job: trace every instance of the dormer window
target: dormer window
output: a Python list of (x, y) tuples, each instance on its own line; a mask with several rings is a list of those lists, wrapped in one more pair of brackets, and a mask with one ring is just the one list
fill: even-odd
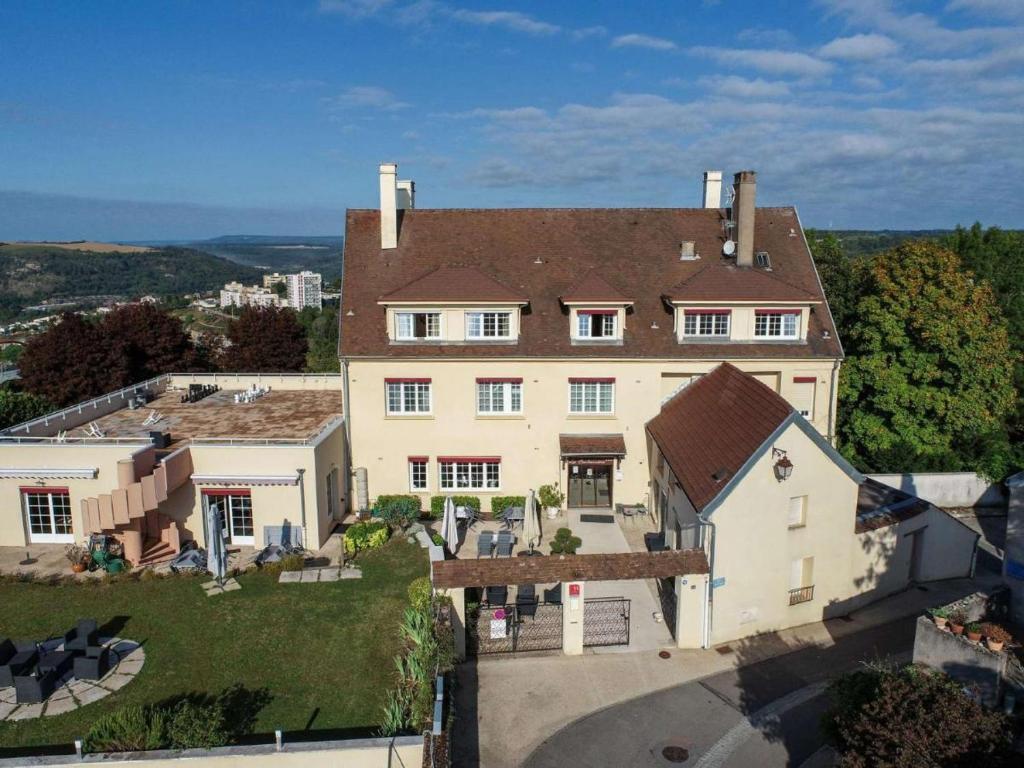
[(511, 339), (511, 312), (466, 312), (466, 339)]
[(727, 309), (705, 309), (688, 309), (684, 310), (683, 335), (687, 337), (709, 337), (728, 338), (730, 334), (731, 311)]
[(800, 310), (759, 310), (755, 310), (754, 337), (759, 338), (798, 339), (800, 331)]
[(577, 310), (577, 337), (582, 338), (618, 338), (617, 319), (618, 311), (613, 309), (587, 310)]
[(396, 340), (411, 341), (441, 338), (441, 314), (437, 312), (395, 312), (396, 330)]

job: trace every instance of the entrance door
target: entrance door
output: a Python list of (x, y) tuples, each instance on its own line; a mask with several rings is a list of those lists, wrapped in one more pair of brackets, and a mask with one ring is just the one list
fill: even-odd
[(612, 504), (612, 463), (573, 463), (569, 465), (568, 498), (568, 506), (573, 508), (584, 507), (593, 507), (610, 508)]

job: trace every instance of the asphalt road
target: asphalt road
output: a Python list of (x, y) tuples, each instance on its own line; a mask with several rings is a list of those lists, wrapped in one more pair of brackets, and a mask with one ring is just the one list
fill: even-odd
[[(913, 645), (915, 618), (909, 618), (841, 638), (831, 648), (808, 648), (692, 682), (600, 710), (568, 726), (545, 741), (523, 763), (529, 768), (653, 766), (660, 768), (676, 765), (723, 768), (799, 766), (824, 744), (817, 725), (827, 703), (822, 692), (829, 678), (865, 661), (894, 657), (908, 662)], [(671, 762), (664, 754), (665, 747), (679, 747), (686, 751), (686, 762)], [(733, 652), (742, 657), (742, 643), (737, 643)]]

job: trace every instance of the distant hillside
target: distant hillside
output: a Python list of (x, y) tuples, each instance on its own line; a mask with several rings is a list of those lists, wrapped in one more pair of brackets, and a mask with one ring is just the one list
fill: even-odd
[(933, 239), (939, 239), (951, 234), (953, 230), (944, 229), (928, 230), (881, 230), (877, 231), (859, 230), (821, 230), (815, 230), (819, 235), (832, 234), (839, 239), (843, 246), (844, 253), (849, 257), (855, 257), (869, 255), (890, 249), (908, 240)]
[(325, 281), (329, 282), (341, 277), (343, 237), (303, 236), (279, 236), (233, 235), (189, 243), (189, 247), (199, 249), (247, 266), (262, 267), (278, 272), (295, 272), (308, 269), (322, 274)]
[(150, 294), (158, 296), (215, 290), (231, 279), (249, 283), (260, 282), (261, 271), (191, 248), (168, 247), (129, 253), (74, 250), (64, 244), (52, 247), (40, 245), (2, 244), (0, 248), (0, 319), (7, 320), (16, 317), (26, 307), (42, 303), (72, 303), (83, 307), (94, 306), (112, 299), (125, 299)]

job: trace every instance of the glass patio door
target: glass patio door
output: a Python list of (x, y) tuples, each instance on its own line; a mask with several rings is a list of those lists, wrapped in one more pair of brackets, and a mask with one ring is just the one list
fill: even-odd
[(208, 494), (208, 504), (217, 509), (228, 544), (240, 546), (250, 546), (255, 544), (251, 494), (246, 493), (214, 494)]
[(71, 506), (68, 490), (63, 488), (36, 488), (23, 490), (23, 503), (30, 543), (74, 543), (74, 536), (72, 526)]

